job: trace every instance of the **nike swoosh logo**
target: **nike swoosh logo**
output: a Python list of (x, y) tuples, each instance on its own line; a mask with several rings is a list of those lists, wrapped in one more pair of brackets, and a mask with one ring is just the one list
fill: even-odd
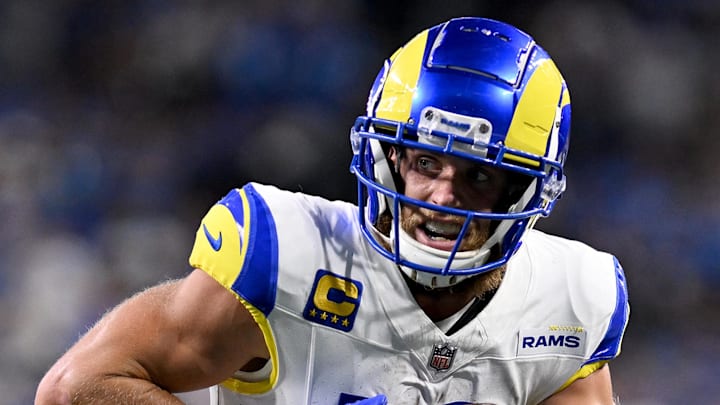
[(206, 237), (213, 250), (218, 251), (221, 249), (222, 245), (222, 232), (220, 232), (218, 237), (217, 238), (213, 237), (213, 236), (207, 228), (205, 224), (203, 224), (203, 229)]

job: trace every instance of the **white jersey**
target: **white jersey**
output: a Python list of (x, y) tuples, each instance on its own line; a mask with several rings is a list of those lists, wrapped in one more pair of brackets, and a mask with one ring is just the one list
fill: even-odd
[(199, 228), (190, 264), (205, 271), (229, 289), (249, 309), (262, 330), (272, 358), (261, 374), (239, 373), (219, 386), (212, 395), (217, 404), (343, 404), (385, 393), (391, 404), (536, 404), (578, 378), (582, 378), (618, 355), (629, 312), (624, 274), (616, 258), (580, 243), (531, 230), (518, 251), (510, 261), (503, 282), (486, 307), (460, 330), (447, 337), (418, 307), (397, 267), (367, 244), (359, 229), (356, 206), (251, 183), (228, 194), (209, 211)]

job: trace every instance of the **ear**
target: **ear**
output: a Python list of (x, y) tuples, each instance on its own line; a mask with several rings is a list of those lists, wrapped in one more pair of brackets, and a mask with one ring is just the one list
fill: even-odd
[(397, 165), (398, 153), (396, 147), (393, 146), (389, 148), (387, 156), (388, 158), (393, 164), (395, 166)]
[(395, 146), (391, 146), (388, 150), (387, 154), (387, 158), (392, 164), (393, 169), (395, 174), (400, 174), (400, 161), (403, 156), (403, 150)]

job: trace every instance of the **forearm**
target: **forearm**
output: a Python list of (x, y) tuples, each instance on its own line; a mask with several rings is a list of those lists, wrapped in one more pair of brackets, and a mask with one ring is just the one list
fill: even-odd
[[(52, 366), (39, 385), (35, 404), (183, 404), (180, 400), (167, 391), (182, 392), (210, 386), (222, 381), (254, 357), (269, 358), (262, 333), (246, 308), (221, 285), (200, 270), (189, 275), (186, 288), (178, 282), (166, 283), (147, 290), (129, 299), (105, 316)], [(247, 342), (246, 350), (238, 350), (238, 342)], [(214, 308), (215, 317), (208, 314), (207, 307)]]
[(136, 405), (147, 404), (170, 405), (183, 403), (178, 398), (149, 381), (133, 378), (116, 376), (103, 378), (89, 379), (77, 384), (59, 379), (52, 381), (44, 381), (41, 385), (35, 400), (35, 405), (69, 405), (92, 404), (129, 404)]
[(183, 404), (177, 397), (148, 381), (124, 377), (112, 377), (99, 382), (87, 383), (83, 383), (72, 404), (89, 404), (106, 403), (129, 404), (156, 404), (160, 405)]

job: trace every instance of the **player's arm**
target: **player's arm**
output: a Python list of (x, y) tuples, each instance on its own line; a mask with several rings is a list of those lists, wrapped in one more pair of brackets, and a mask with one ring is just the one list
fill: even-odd
[(606, 363), (605, 365), (586, 377), (578, 379), (562, 390), (556, 393), (541, 403), (543, 405), (570, 405), (575, 404), (598, 405), (614, 405), (611, 377), (609, 367)]
[(269, 358), (261, 332), (249, 313), (236, 297), (204, 272), (196, 270), (184, 279), (159, 285), (130, 298), (105, 316), (65, 354), (52, 366), (39, 385), (35, 404), (87, 404), (94, 403), (172, 404), (181, 402), (170, 393), (197, 389), (215, 384), (223, 380), (254, 358)]

